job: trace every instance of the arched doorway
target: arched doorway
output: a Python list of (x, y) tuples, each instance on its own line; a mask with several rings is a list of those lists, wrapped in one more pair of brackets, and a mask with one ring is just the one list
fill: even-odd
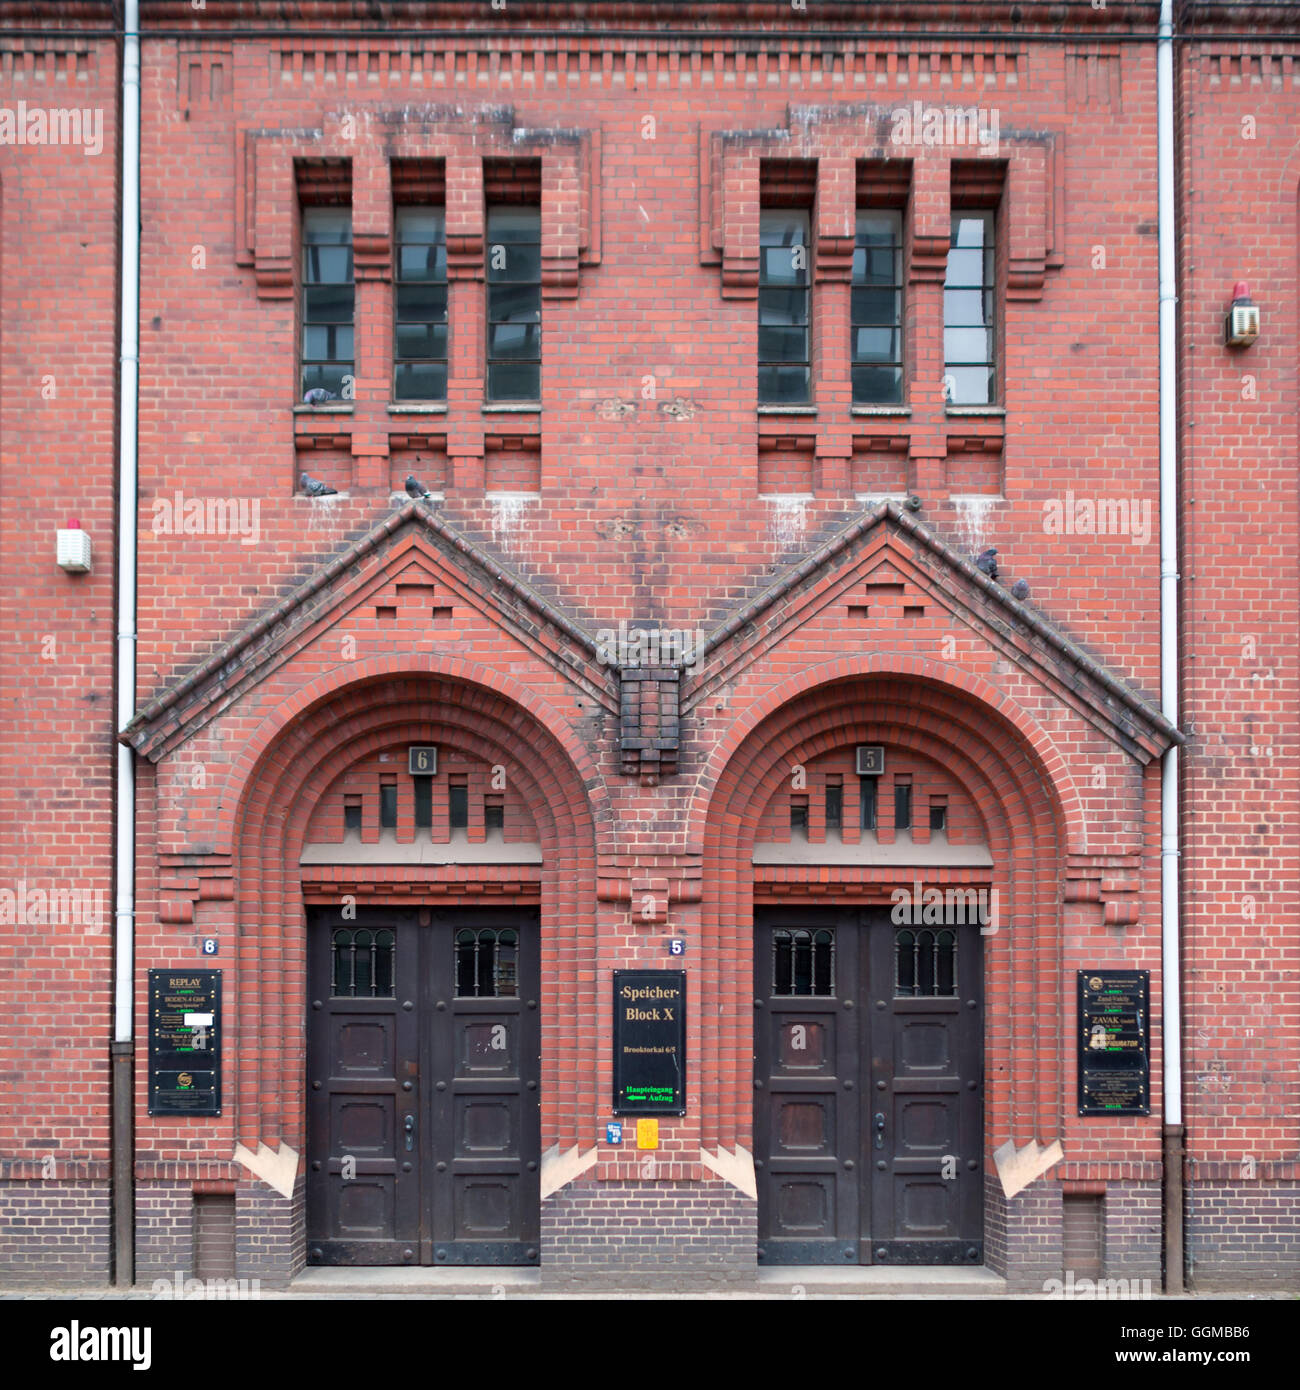
[(726, 1067), (724, 1037), (705, 1038), (705, 1063), (730, 1076), (705, 1139), (753, 1154), (761, 1263), (1001, 1264), (1001, 1215), (992, 1148), (1060, 1132), (1062, 1083), (1060, 882), (1065, 838), (1064, 798), (1046, 772), (1049, 745), (997, 695), (918, 674), (881, 673), (827, 682), (768, 701), (721, 763), (706, 822), (704, 926), (706, 953), (717, 964), (703, 983), (703, 1008), (731, 1012), (743, 1037), (752, 1023), (752, 1071)]
[(539, 1258), (538, 1177), (546, 1148), (573, 1143), (574, 1114), (585, 1105), (594, 1058), (573, 1077), (574, 1049), (545, 1044), (544, 1027), (556, 999), (580, 1000), (593, 989), (577, 977), (583, 951), (594, 957), (594, 887), (575, 870), (595, 850), (581, 752), (550, 731), (540, 706), (469, 681), (411, 673), (363, 678), (302, 709), (267, 744), (246, 784), (236, 840), (240, 934), (238, 991), (249, 1062), (240, 1071), (238, 1124), (255, 1141), (276, 1133), (304, 1156), (293, 1204), (300, 1263), (405, 1264), (535, 1264)]

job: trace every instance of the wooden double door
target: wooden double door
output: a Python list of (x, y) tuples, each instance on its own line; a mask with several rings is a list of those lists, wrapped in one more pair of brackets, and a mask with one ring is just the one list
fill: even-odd
[(888, 909), (774, 910), (756, 913), (755, 970), (755, 1156), (759, 1204), (759, 1261), (763, 1264), (977, 1264), (983, 1262), (982, 951), (978, 924), (893, 922)]
[(377, 909), (358, 909), (346, 919), (338, 910), (312, 910), (309, 919), (307, 1090), (308, 1152), (307, 1213), (309, 1263), (332, 1265), (530, 1264), (538, 1261), (540, 1132), (539, 931), (536, 911)]

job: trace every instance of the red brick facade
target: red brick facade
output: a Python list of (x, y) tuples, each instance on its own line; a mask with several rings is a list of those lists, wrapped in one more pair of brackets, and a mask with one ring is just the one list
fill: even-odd
[[(1061, 1273), (1063, 1204), (1100, 1199), (1107, 1276), (1161, 1278), (1163, 1039), (1154, 1029), (1150, 1117), (1081, 1118), (1076, 1109), (1074, 974), (1083, 968), (1150, 970), (1152, 1013), (1162, 1017), (1160, 758), (1182, 743), (1187, 1270), (1200, 1287), (1295, 1278), (1300, 1066), (1296, 384), (1298, 46), (1269, 36), (1267, 7), (1191, 5), (1178, 51), (1182, 721), (1160, 715), (1155, 4), (954, 7), (815, 5), (394, 6), (392, 32), (368, 27), (367, 7), (319, 0), (310, 22), (238, 4), (177, 4), (144, 3), (137, 715), (125, 736), (136, 758), (134, 1209), (136, 1277), (191, 1270), (193, 1194), (234, 1194), (239, 1274), (285, 1281), (311, 1258), (304, 1219), (308, 907), (537, 907), (541, 921), (541, 1268), (558, 1282), (642, 1276), (655, 1260), (707, 1280), (754, 1276), (754, 909), (888, 905), (914, 884), (984, 890), (998, 906), (983, 954), (983, 1262), (1026, 1291)], [(37, 8), (42, 35), (3, 39), (0, 105), (102, 107), (104, 150), (0, 144), (0, 442), (5, 730), (0, 851), (13, 895), (86, 887), (106, 904), (99, 919), (0, 925), (10, 956), (0, 1063), (11, 1089), (0, 1166), (15, 1223), (0, 1236), (7, 1276), (30, 1283), (111, 1278), (110, 1191), (119, 59), (110, 5)], [(655, 1158), (609, 1146), (612, 971), (673, 966), (688, 972), (687, 1114), (662, 1120)], [(223, 1114), (207, 1119), (149, 1116), (146, 971), (208, 964), (224, 970), (227, 1058)], [(521, 189), (540, 204), (541, 397), (528, 407), (485, 402), (487, 205)], [(394, 208), (420, 198), (445, 206), (449, 350), (445, 404), (392, 402)], [(760, 208), (804, 199), (810, 216), (812, 407), (765, 407), (756, 391)], [(356, 287), (354, 396), (313, 408), (300, 392), (301, 210), (317, 199), (351, 208)], [(854, 405), (849, 351), (856, 207), (903, 208), (903, 405)], [(953, 208), (994, 211), (997, 405), (964, 407), (945, 398), (944, 286)], [(1066, 1157), (1018, 1197), (1004, 1197), (992, 1151), (1060, 1139)], [(863, 851), (855, 746), (886, 748), (874, 858)], [(684, 635), (694, 660), (610, 656), (611, 635), (640, 625)], [(1243, 354), (1224, 348), (1222, 318), (1239, 278), (1263, 308), (1262, 338)], [(958, 107), (995, 120), (996, 144), (924, 137), (926, 111)], [(284, 1198), (233, 1157), (237, 1145), (296, 1153), (298, 1186)], [(93, 536), (93, 572), (72, 577), (54, 567), (53, 531), (73, 517)], [(406, 748), (437, 746), (431, 825), (418, 828)], [(448, 818), (450, 786), (467, 787), (466, 853)], [(911, 779), (911, 840), (895, 828), (893, 788)], [(951, 863), (931, 853), (930, 809), (943, 807)], [(840, 835), (827, 833), (827, 782), (842, 789)], [(378, 809), (388, 779), (399, 789), (391, 834)], [(301, 472), (331, 483), (337, 496), (304, 496)], [(411, 472), (436, 495), (412, 502), (401, 488)], [(996, 584), (973, 562), (996, 546)]]

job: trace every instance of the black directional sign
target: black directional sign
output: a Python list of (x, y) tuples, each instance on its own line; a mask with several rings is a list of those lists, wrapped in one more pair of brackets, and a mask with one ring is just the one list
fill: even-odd
[(149, 970), (149, 1114), (213, 1116), (221, 1114), (221, 970), (157, 970)]
[(1078, 972), (1078, 1114), (1087, 1115), (1145, 1116), (1150, 1114), (1150, 1032), (1149, 971), (1084, 970)]
[(625, 1115), (684, 1114), (686, 1102), (685, 1079), (686, 1041), (686, 974), (681, 970), (614, 971), (614, 1113)]

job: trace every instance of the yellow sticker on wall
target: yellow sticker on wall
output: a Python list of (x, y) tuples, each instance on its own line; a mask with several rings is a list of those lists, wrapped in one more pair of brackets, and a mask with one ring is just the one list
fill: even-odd
[(637, 1122), (636, 1129), (637, 1145), (638, 1149), (657, 1149), (659, 1144), (658, 1124), (658, 1118), (639, 1118)]

